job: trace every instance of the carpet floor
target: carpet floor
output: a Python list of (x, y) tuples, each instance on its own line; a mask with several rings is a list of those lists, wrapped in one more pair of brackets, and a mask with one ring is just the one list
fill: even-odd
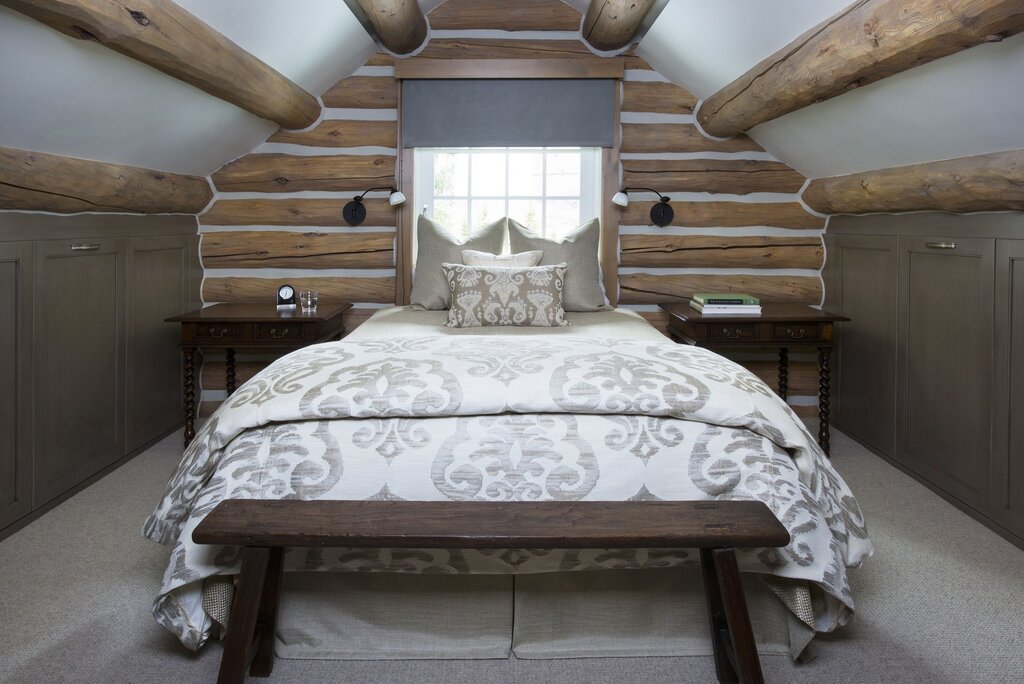
[[(762, 658), (768, 682), (989, 683), (1024, 681), (1024, 553), (840, 433), (833, 432), (833, 459), (864, 508), (877, 553), (851, 576), (858, 611), (852, 623), (837, 634), (818, 639), (818, 659), (798, 666), (785, 657)], [(214, 682), (221, 652), (219, 643), (193, 655), (154, 622), (149, 611), (167, 560), (167, 550), (140, 537), (139, 528), (163, 491), (164, 484), (180, 455), (180, 434), (173, 435), (0, 543), (0, 682)], [(526, 684), (549, 682), (712, 682), (715, 678), (711, 657), (662, 658), (436, 661), (277, 661), (271, 682), (380, 682)]]

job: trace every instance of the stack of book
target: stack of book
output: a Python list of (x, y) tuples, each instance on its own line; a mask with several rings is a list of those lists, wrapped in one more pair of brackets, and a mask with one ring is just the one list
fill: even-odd
[(690, 301), (690, 306), (705, 315), (723, 314), (734, 315), (758, 315), (762, 313), (759, 299), (750, 295), (735, 293), (696, 293)]

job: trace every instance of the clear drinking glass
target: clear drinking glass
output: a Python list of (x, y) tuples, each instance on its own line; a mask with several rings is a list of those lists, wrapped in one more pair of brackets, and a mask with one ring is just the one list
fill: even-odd
[(315, 291), (306, 290), (304, 291), (300, 291), (299, 295), (302, 311), (307, 312), (311, 312), (316, 310), (319, 296), (319, 292)]

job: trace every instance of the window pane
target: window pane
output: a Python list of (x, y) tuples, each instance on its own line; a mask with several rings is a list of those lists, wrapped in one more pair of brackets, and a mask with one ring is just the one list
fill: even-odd
[(506, 192), (505, 181), (505, 173), (506, 153), (495, 153), (474, 154), (472, 161), (472, 193), (474, 197), (487, 196), (504, 197)]
[(551, 238), (559, 238), (580, 225), (580, 202), (576, 200), (548, 200), (546, 206), (547, 211), (545, 236)]
[(498, 199), (474, 199), (471, 205), (472, 227), (474, 231), (505, 216), (505, 204), (504, 200)]
[(538, 199), (509, 199), (509, 217), (538, 233), (542, 233), (542, 200)]
[(466, 196), (468, 192), (468, 175), (469, 155), (465, 153), (438, 152), (434, 156), (434, 196)]
[(547, 196), (579, 196), (581, 184), (580, 178), (581, 162), (581, 156), (578, 151), (567, 153), (561, 152), (547, 154)]
[(434, 203), (434, 213), (433, 220), (450, 230), (455, 235), (464, 238), (468, 236), (467, 225), (467, 200), (452, 200), (436, 199)]
[(512, 153), (509, 157), (509, 196), (543, 196), (543, 153), (532, 153)]

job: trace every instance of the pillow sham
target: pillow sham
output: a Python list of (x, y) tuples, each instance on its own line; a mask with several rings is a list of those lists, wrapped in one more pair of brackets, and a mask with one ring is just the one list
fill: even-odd
[(507, 220), (511, 251), (518, 252), (540, 249), (543, 253), (540, 266), (562, 263), (567, 263), (564, 297), (564, 310), (569, 311), (594, 311), (610, 309), (603, 283), (603, 276), (599, 261), (600, 223), (596, 218), (578, 227), (561, 240), (552, 240), (541, 237), (511, 218)]
[(528, 268), (508, 267), (478, 267), (445, 262), (442, 267), (451, 292), (452, 303), (445, 326), (455, 328), (466, 328), (488, 326), (509, 326), (552, 327), (569, 325), (562, 304), (562, 295), (567, 268), (565, 263)]
[(441, 266), (446, 262), (461, 262), (463, 249), (494, 253), (502, 252), (506, 231), (506, 219), (502, 218), (473, 233), (467, 240), (460, 242), (456, 236), (439, 224), (421, 214), (418, 218), (417, 229), (417, 255), (409, 304), (417, 308), (431, 310), (443, 310), (450, 306), (450, 291)]
[(464, 265), (487, 267), (491, 266), (512, 267), (533, 267), (538, 266), (544, 253), (540, 250), (534, 250), (516, 254), (502, 255), (476, 251), (467, 249), (462, 251), (462, 261)]

